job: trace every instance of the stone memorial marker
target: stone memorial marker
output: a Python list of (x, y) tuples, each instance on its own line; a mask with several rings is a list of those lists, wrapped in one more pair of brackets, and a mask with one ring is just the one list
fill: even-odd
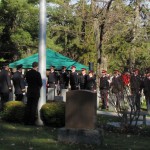
[(97, 93), (91, 91), (83, 90), (75, 90), (67, 92), (66, 97), (66, 105), (65, 124), (65, 128), (62, 128), (58, 130), (58, 140), (62, 142), (69, 143), (74, 143), (91, 144), (95, 144), (100, 145), (102, 141), (102, 135), (99, 130), (96, 129), (96, 121), (97, 101)]
[(65, 127), (68, 128), (91, 129), (95, 129), (96, 119), (96, 114), (97, 104), (96, 100), (97, 98), (97, 94), (93, 92), (89, 91), (81, 90), (75, 90), (77, 91), (73, 91), (67, 92), (66, 110), (66, 114), (65, 116), (66, 120), (66, 124)]

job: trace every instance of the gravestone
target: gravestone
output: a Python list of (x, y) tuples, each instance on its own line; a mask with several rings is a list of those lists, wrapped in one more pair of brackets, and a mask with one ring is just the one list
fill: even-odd
[(63, 101), (66, 102), (66, 94), (68, 91), (68, 89), (61, 89), (60, 97), (61, 95), (63, 97)]
[(57, 92), (56, 88), (48, 88), (47, 95), (47, 100), (54, 100), (55, 98), (56, 95), (57, 97)]
[(93, 92), (89, 91), (79, 90), (75, 90), (77, 91), (73, 91), (67, 92), (66, 110), (66, 117), (65, 115), (66, 121), (66, 128), (72, 128), (89, 129), (95, 129), (96, 119), (96, 115), (97, 103), (96, 98), (97, 100), (97, 94)]
[(96, 129), (96, 120), (97, 100), (97, 93), (91, 91), (83, 90), (75, 90), (67, 92), (66, 97), (66, 101), (65, 128), (63, 128), (59, 129), (58, 136), (58, 140), (62, 142), (69, 143), (74, 143), (93, 144), (101, 144), (102, 139), (102, 135), (99, 130)]

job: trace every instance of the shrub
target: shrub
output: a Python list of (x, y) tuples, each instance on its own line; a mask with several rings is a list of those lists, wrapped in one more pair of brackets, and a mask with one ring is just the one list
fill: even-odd
[(9, 122), (19, 122), (19, 123), (23, 122), (25, 111), (25, 104), (23, 102), (17, 101), (9, 101), (8, 103), (7, 101), (4, 105), (4, 109), (2, 113), (2, 119)]
[(63, 102), (51, 101), (53, 102), (49, 102), (43, 105), (40, 111), (41, 118), (44, 124), (52, 127), (61, 127), (65, 125), (65, 103)]

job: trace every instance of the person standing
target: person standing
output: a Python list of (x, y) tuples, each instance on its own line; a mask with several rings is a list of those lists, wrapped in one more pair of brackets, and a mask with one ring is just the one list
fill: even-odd
[(60, 90), (63, 89), (67, 89), (68, 87), (69, 80), (69, 76), (66, 70), (66, 67), (64, 66), (62, 66), (62, 69), (59, 76), (59, 80)]
[(120, 70), (114, 70), (114, 76), (113, 76), (111, 84), (110, 84), (112, 88), (112, 92), (114, 96), (114, 101), (113, 102), (117, 110), (117, 111), (121, 109), (122, 106), (124, 106), (123, 91), (123, 84), (122, 77), (119, 71)]
[(12, 78), (15, 91), (16, 92), (14, 92), (16, 97), (15, 100), (20, 101), (24, 100), (23, 99), (23, 95), (25, 92), (25, 83), (24, 78), (22, 74), (22, 66), (24, 65), (21, 64), (17, 66), (17, 71), (14, 73)]
[(86, 89), (87, 79), (86, 69), (84, 68), (82, 68), (81, 73), (81, 75), (79, 77), (79, 81), (80, 89)]
[(148, 113), (150, 113), (150, 69), (146, 74), (146, 75), (143, 81), (143, 85), (144, 93), (146, 101), (147, 109)]
[(11, 80), (11, 78), (9, 74), (9, 67), (6, 63), (6, 65), (4, 65), (2, 71), (0, 73), (0, 84), (1, 90), (0, 88), (1, 96), (1, 108), (3, 111), (3, 107), (6, 102), (9, 101), (9, 95), (12, 89)]
[(106, 70), (102, 70), (102, 76), (100, 78), (100, 91), (102, 103), (102, 109), (108, 109), (108, 97), (109, 85), (109, 81), (107, 80), (109, 80), (107, 75), (107, 71)]
[(58, 83), (58, 76), (57, 72), (55, 72), (54, 68), (56, 67), (52, 66), (51, 65), (50, 70), (48, 77), (47, 86), (50, 88), (56, 88), (56, 87)]
[(79, 81), (78, 77), (78, 73), (76, 72), (76, 68), (77, 67), (73, 66), (71, 68), (70, 78), (70, 82), (71, 90), (78, 90), (79, 88), (79, 82), (78, 79)]
[(25, 124), (28, 125), (34, 125), (36, 120), (36, 115), (38, 103), (40, 95), (40, 90), (42, 86), (42, 82), (41, 75), (38, 71), (38, 64), (37, 62), (33, 62), (32, 67), (32, 69), (26, 73), (26, 81), (28, 86), (27, 91), (27, 103), (25, 115)]
[(132, 101), (134, 108), (135, 106), (135, 110), (140, 110), (140, 99), (142, 87), (142, 82), (141, 78), (139, 74), (139, 70), (138, 69), (134, 69), (133, 72), (132, 76), (131, 74), (130, 84), (132, 99)]
[(89, 73), (87, 77), (87, 81), (86, 88), (87, 90), (96, 91), (96, 77), (94, 75), (93, 71), (89, 71)]

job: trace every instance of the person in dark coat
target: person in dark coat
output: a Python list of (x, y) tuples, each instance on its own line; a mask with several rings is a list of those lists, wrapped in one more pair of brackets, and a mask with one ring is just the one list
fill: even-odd
[(0, 86), (1, 90), (0, 88), (1, 96), (1, 109), (3, 109), (4, 103), (7, 103), (5, 102), (9, 101), (9, 95), (12, 90), (11, 79), (9, 72), (9, 67), (6, 63), (6, 65), (4, 65), (2, 71), (0, 73)]
[(76, 73), (76, 68), (77, 67), (73, 66), (71, 68), (70, 78), (70, 82), (71, 90), (78, 90), (79, 88), (79, 79), (77, 71)]
[(147, 110), (150, 114), (150, 71), (148, 72), (147, 72), (145, 77), (143, 81), (143, 88), (146, 101), (147, 106)]
[(96, 91), (96, 77), (94, 76), (94, 72), (91, 70), (90, 69), (88, 76), (87, 77), (87, 81), (86, 88), (87, 90)]
[(40, 90), (42, 86), (42, 82), (41, 75), (37, 70), (38, 70), (38, 64), (37, 62), (33, 62), (32, 66), (33, 68), (29, 71), (26, 73), (26, 81), (28, 86), (27, 91), (27, 103), (25, 117), (25, 124), (30, 125), (34, 125), (36, 120), (36, 115), (38, 103), (40, 95)]
[(15, 91), (16, 92), (14, 92), (16, 97), (15, 100), (20, 101), (24, 100), (23, 99), (23, 95), (25, 92), (25, 83), (24, 78), (22, 74), (22, 66), (24, 65), (21, 64), (17, 66), (17, 71), (14, 73), (12, 78)]
[(123, 96), (124, 94), (123, 93), (124, 91), (123, 86), (124, 88), (123, 83), (122, 77), (119, 71), (120, 70), (114, 70), (114, 75), (112, 79), (112, 81), (110, 85), (112, 89), (112, 92), (115, 98), (115, 103), (117, 111), (118, 110), (120, 110), (122, 105), (124, 105), (123, 102), (124, 104), (123, 100), (124, 102)]
[(87, 79), (86, 69), (84, 68), (82, 68), (81, 73), (79, 77), (79, 81), (80, 89), (86, 89)]
[(50, 88), (56, 88), (56, 87), (58, 83), (59, 76), (58, 76), (57, 72), (55, 72), (54, 68), (56, 67), (52, 66), (51, 65), (50, 70), (48, 77), (47, 86)]
[(69, 80), (69, 75), (67, 71), (66, 72), (66, 67), (64, 66), (62, 66), (62, 69), (59, 75), (59, 81), (60, 89), (67, 89), (68, 88)]
[(109, 79), (107, 75), (107, 71), (106, 70), (102, 70), (102, 76), (100, 78), (100, 91), (102, 102), (102, 109), (108, 109), (108, 98), (109, 84), (109, 80), (108, 82)]
[(133, 71), (133, 75), (132, 73), (130, 80), (130, 84), (132, 99), (133, 105), (135, 108), (135, 110), (140, 110), (140, 104), (141, 104), (140, 100), (142, 87), (142, 82), (141, 78), (139, 74), (139, 70), (138, 69), (134, 69)]

